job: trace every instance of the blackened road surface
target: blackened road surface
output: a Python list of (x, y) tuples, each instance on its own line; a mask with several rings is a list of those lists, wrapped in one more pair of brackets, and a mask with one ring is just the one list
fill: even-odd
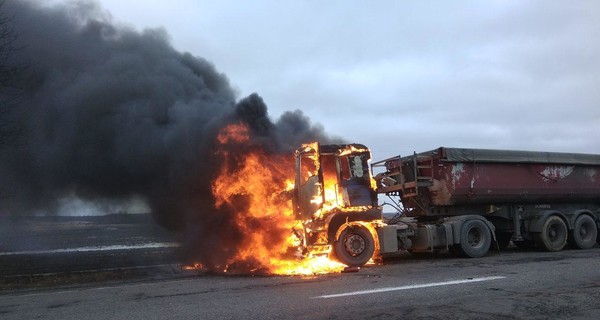
[(5, 319), (293, 319), (520, 319), (600, 319), (600, 249), (596, 248), (587, 251), (567, 250), (555, 253), (509, 250), (501, 254), (493, 253), (481, 259), (457, 259), (447, 255), (425, 258), (403, 257), (388, 261), (384, 265), (365, 268), (359, 272), (302, 278), (294, 277), (247, 277), (204, 275), (170, 280), (115, 283), (93, 286), (37, 291), (0, 291), (0, 318)]

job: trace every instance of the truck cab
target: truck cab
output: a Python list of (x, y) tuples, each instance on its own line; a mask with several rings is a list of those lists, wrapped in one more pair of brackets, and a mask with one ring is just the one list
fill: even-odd
[(298, 148), (295, 153), (295, 185), (293, 197), (293, 205), (296, 218), (302, 222), (301, 238), (305, 249), (314, 254), (329, 252), (339, 261), (350, 266), (364, 265), (373, 255), (376, 245), (376, 232), (373, 225), (382, 218), (368, 163), (371, 157), (369, 149), (360, 144), (321, 145), (317, 143), (310, 143)]

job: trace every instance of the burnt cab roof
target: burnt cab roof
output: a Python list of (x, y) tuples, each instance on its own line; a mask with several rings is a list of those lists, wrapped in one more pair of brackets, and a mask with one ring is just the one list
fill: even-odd
[(354, 144), (329, 144), (319, 145), (319, 149), (321, 154), (327, 154), (340, 155), (346, 153), (353, 153), (370, 152), (366, 146), (362, 144), (352, 143)]

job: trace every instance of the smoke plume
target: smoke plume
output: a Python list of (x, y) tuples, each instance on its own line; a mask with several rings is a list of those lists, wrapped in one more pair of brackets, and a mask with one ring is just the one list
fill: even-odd
[(12, 22), (17, 35), (18, 54), (12, 56), (8, 63), (27, 65), (22, 78), (15, 118), (23, 120), (24, 130), (19, 147), (4, 147), (0, 156), (0, 174), (2, 181), (0, 188), (0, 215), (30, 214), (34, 212), (55, 213), (62, 199), (77, 198), (99, 204), (135, 198), (145, 201), (160, 224), (169, 228), (184, 228), (204, 239), (215, 239), (214, 230), (224, 229), (235, 216), (234, 211), (216, 214), (210, 185), (219, 164), (212, 151), (217, 132), (227, 124), (243, 122), (250, 128), (254, 146), (272, 153), (290, 153), (295, 145), (312, 140), (329, 141), (320, 126), (314, 126), (300, 111), (286, 112), (276, 121), (271, 120), (264, 102), (256, 93), (238, 100), (226, 77), (205, 59), (174, 50), (165, 31), (161, 29), (147, 29), (140, 32), (114, 23), (109, 15), (93, 2), (79, 2), (53, 7), (44, 7), (28, 1), (8, 1), (0, 8), (5, 14), (15, 16)]

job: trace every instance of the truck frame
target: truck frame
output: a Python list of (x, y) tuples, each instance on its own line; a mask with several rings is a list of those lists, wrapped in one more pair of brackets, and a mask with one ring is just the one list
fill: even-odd
[[(362, 266), (376, 254), (385, 255), (404, 250), (414, 253), (448, 251), (458, 256), (475, 258), (485, 256), (491, 248), (502, 250), (512, 241), (517, 247), (536, 247), (549, 251), (560, 251), (569, 243), (573, 248), (590, 249), (599, 241), (598, 232), (600, 225), (600, 155), (545, 152), (451, 148), (441, 147), (437, 149), (404, 157), (399, 156), (372, 163), (369, 168), (370, 152), (364, 145), (320, 145), (316, 143), (304, 146), (296, 151), (296, 185), (293, 198), (296, 215), (303, 223), (304, 247), (313, 252), (325, 252), (332, 247), (333, 257), (350, 266)], [(388, 195), (399, 211), (394, 218), (385, 221), (376, 195)]]

